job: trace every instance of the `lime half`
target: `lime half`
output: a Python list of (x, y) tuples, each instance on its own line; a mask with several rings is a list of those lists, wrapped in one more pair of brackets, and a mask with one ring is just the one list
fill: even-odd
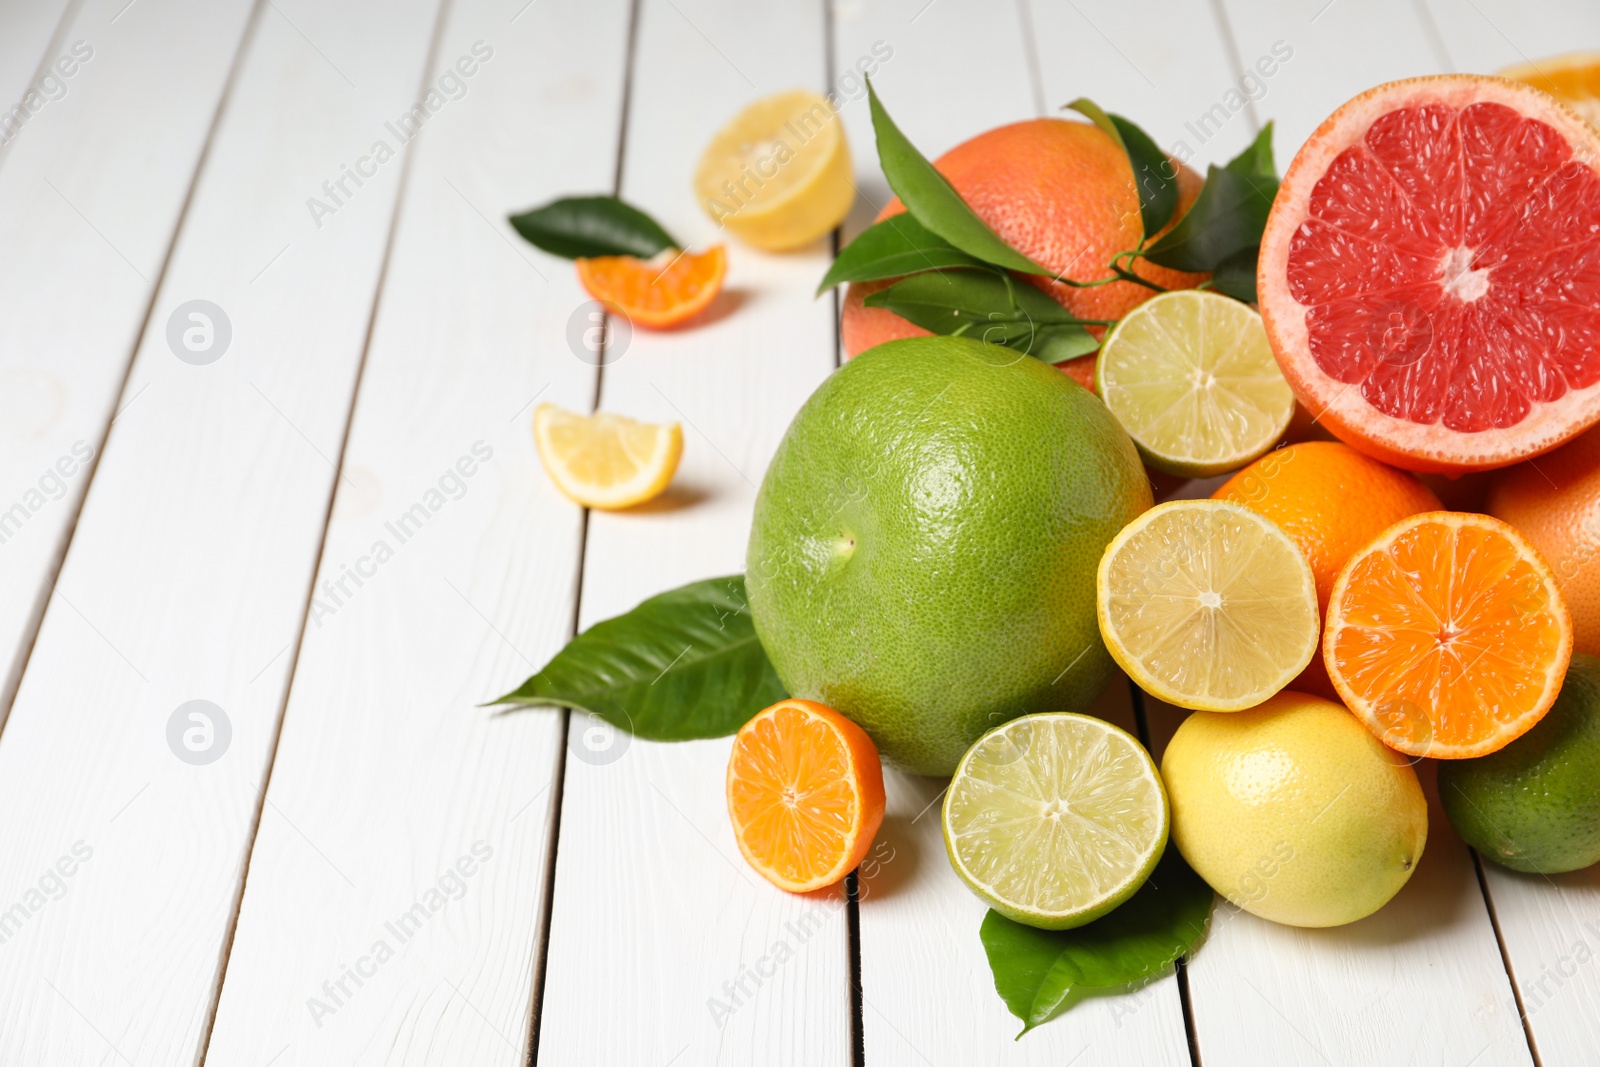
[(955, 771), (943, 805), (945, 843), (955, 872), (992, 908), (1014, 921), (1045, 929), (1065, 929), (1088, 923), (1117, 907), (1142, 885), (1160, 858), (1168, 838), (1169, 812), (1165, 791), (1151, 756), (1130, 734), (1101, 720), (1079, 714), (1045, 713), (1019, 717), (985, 734), (968, 750)]
[(1237, 711), (1255, 706), (1281, 690), (1305, 668), (1316, 650), (1320, 631), (1317, 594), (1311, 568), (1301, 549), (1274, 522), (1240, 505), (1216, 500), (1180, 500), (1158, 505), (1134, 520), (1107, 546), (1097, 573), (1097, 609), (1102, 636), (1114, 659), (1142, 689), (1169, 703), (1194, 710)]
[(1259, 313), (1242, 302), (1213, 292), (1186, 290), (1162, 294), (1138, 306), (1119, 321), (1106, 338), (1096, 362), (1096, 391), (1124, 427), (1149, 465), (1176, 476), (1205, 477), (1237, 469), (1261, 456), (1283, 436), (1294, 411), (1294, 397), (1272, 353)]

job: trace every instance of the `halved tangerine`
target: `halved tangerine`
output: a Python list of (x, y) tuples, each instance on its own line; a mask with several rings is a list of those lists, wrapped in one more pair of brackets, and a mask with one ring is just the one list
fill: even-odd
[(1350, 558), (1334, 583), (1324, 628), (1323, 653), (1330, 678), (1345, 703), (1385, 745), (1412, 755), (1447, 759), (1476, 757), (1496, 751), (1536, 725), (1558, 695), (1573, 648), (1569, 615), (1552, 573), (1534, 548), (1508, 524), (1481, 514), (1429, 511), (1399, 521)]
[(728, 809), (739, 848), (751, 866), (778, 887), (797, 894), (832, 886), (861, 864), (881, 824), (886, 804), (880, 760), (875, 746), (862, 728), (825, 704), (790, 698), (762, 710), (741, 728), (735, 740), (726, 779)]
[(692, 253), (669, 249), (649, 260), (626, 255), (576, 259), (577, 275), (586, 292), (610, 310), (627, 316), (636, 325), (663, 330), (683, 323), (707, 308), (721, 291), (726, 273), (726, 253), (720, 244), (701, 253)]
[(1521, 83), (1486, 76), (1452, 75), (1409, 79), (1375, 87), (1342, 106), (1314, 132), (1288, 169), (1266, 225), (1257, 269), (1261, 309), (1274, 352), (1299, 400), (1341, 439), (1376, 458), (1410, 470), (1447, 472), (1503, 466), (1552, 449), (1600, 418), (1600, 132), (1555, 98)]

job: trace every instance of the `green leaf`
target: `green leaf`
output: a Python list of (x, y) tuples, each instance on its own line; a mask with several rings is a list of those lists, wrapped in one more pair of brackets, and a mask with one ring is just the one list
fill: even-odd
[(864, 298), (867, 306), (887, 308), (930, 332), (947, 335), (957, 334), (1012, 348), (1047, 362), (1058, 362), (1094, 351), (1100, 343), (1063, 307), (1034, 286), (994, 272), (978, 270), (948, 270), (915, 274)]
[(521, 214), (509, 216), (509, 220), (521, 236), (544, 251), (567, 258), (585, 258), (613, 255), (628, 255), (648, 259), (665, 249), (682, 247), (650, 216), (613, 196), (565, 197)]
[(1270, 144), (1272, 128), (1270, 122), (1251, 146), (1224, 167), (1211, 166), (1199, 197), (1176, 226), (1145, 251), (1145, 257), (1156, 264), (1184, 271), (1213, 271), (1228, 259), (1258, 244), (1278, 186)]
[(1149, 879), (1129, 900), (1103, 918), (1069, 931), (1046, 931), (1016, 923), (991, 910), (984, 919), (980, 933), (999, 995), (1024, 1026), (1018, 1037), (1061, 1013), (1077, 1001), (1072, 994), (1130, 986), (1159, 974), (1191, 949), (1206, 929), (1213, 901), (1212, 889), (1189, 868), (1171, 842)]
[(1229, 257), (1219, 264), (1213, 272), (1210, 287), (1214, 290), (1246, 303), (1257, 302), (1256, 274), (1259, 246), (1252, 246)]
[(895, 125), (881, 104), (868, 77), (869, 104), (875, 131), (880, 164), (891, 188), (920, 223), (955, 247), (984, 262), (1004, 269), (1043, 275), (1054, 274), (1009, 245), (975, 214), (950, 184), (911, 143)]
[(575, 637), (556, 657), (514, 691), (490, 703), (583, 709), (637, 736), (657, 740), (683, 740), (724, 736), (733, 733), (757, 712), (787, 696), (757, 638), (747, 604), (743, 575), (699, 581), (652, 597), (625, 614), (599, 623)]
[(960, 250), (926, 228), (907, 212), (885, 219), (864, 231), (842, 250), (827, 272), (817, 290), (819, 294), (843, 282), (882, 280), (930, 270), (960, 267), (985, 268), (984, 262)]
[(1177, 207), (1179, 196), (1177, 173), (1165, 154), (1139, 126), (1118, 115), (1106, 113), (1089, 98), (1079, 98), (1064, 106), (1088, 117), (1122, 147), (1129, 160), (1139, 197), (1143, 237), (1147, 239), (1161, 230), (1171, 219)]

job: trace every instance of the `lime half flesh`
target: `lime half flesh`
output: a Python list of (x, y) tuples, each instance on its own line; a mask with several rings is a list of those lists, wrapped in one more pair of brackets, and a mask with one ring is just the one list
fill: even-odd
[(943, 823), (946, 846), (955, 872), (992, 908), (1014, 921), (1045, 929), (1067, 929), (1092, 921), (1117, 907), (1142, 885), (1161, 856), (1169, 834), (1169, 811), (1165, 791), (1151, 756), (1132, 735), (1102, 720), (1078, 714), (1042, 713), (1017, 718), (983, 735), (961, 759), (944, 800)]
[(1213, 292), (1186, 290), (1159, 295), (1134, 309), (1107, 335), (1096, 363), (1096, 391), (1130, 435), (1147, 464), (1168, 473), (1188, 477), (1207, 477), (1240, 468), (1267, 452), (1285, 433), (1294, 410), (1294, 397), (1274, 357), (1259, 313), (1240, 301)]

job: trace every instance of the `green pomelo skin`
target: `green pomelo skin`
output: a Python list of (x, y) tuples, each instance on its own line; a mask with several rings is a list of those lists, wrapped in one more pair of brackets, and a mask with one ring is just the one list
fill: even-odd
[(1446, 814), (1462, 838), (1487, 858), (1517, 871), (1551, 874), (1581, 869), (1600, 861), (1600, 658), (1574, 653), (1559, 698), (1535, 727), (1497, 752), (1475, 759), (1439, 762), (1439, 791)]
[(747, 562), (747, 588), (756, 631), (790, 693), (833, 706), (863, 726), (886, 758), (918, 774), (950, 775), (971, 743), (992, 727), (1028, 712), (1084, 710), (1098, 697), (1114, 669), (1095, 622), (1095, 572), (1104, 547), (1126, 523), (1151, 506), (1151, 490), (1131, 440), (1100, 401), (1053, 367), (1003, 348), (963, 338), (932, 337), (889, 342), (861, 354), (829, 378), (802, 407), (777, 450), (757, 498)]

